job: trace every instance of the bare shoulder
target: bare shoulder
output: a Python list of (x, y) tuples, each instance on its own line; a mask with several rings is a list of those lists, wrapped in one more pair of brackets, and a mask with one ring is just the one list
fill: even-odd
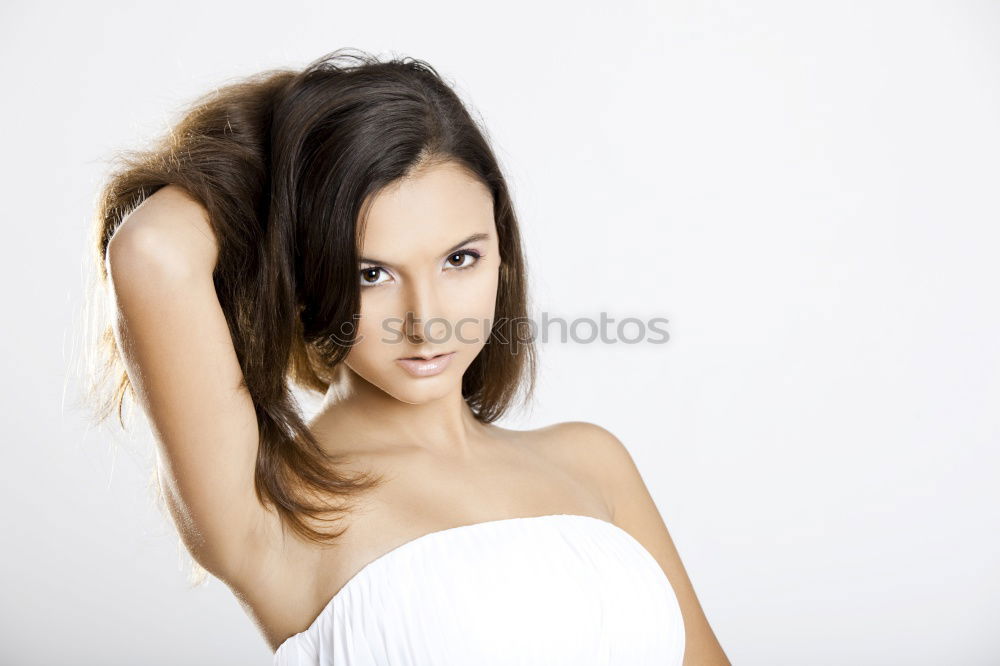
[(628, 455), (623, 445), (613, 433), (599, 425), (583, 421), (567, 421), (553, 424), (526, 432), (535, 448), (555, 465), (582, 481), (600, 495), (610, 514), (614, 511), (615, 475), (611, 471), (610, 466), (618, 467), (623, 464), (623, 457)]
[[(568, 445), (574, 447), (573, 453), (584, 457), (586, 462), (600, 478), (601, 484), (608, 496), (615, 522), (629, 519), (629, 509), (633, 510), (637, 507), (628, 504), (635, 501), (637, 495), (648, 494), (643, 477), (628, 448), (621, 439), (608, 429), (595, 423), (580, 421), (557, 424), (557, 429), (561, 430), (566, 441), (577, 443)], [(650, 499), (645, 507), (646, 511), (655, 510), (655, 506), (649, 506)]]
[(596, 453), (609, 448), (613, 448), (618, 440), (610, 431), (599, 425), (584, 421), (565, 421), (545, 426), (531, 432), (538, 435), (542, 441), (549, 445), (557, 447), (568, 447), (572, 449), (578, 454), (584, 449)]
[(617, 470), (623, 466), (633, 465), (631, 458), (623, 443), (609, 430), (594, 423), (583, 421), (566, 421), (546, 426), (535, 431), (541, 444), (549, 453), (568, 465), (581, 470), (598, 482), (604, 492), (610, 493)]
[(590, 422), (575, 421), (555, 424), (543, 429), (545, 445), (553, 454), (563, 458), (566, 464), (573, 464), (590, 476), (602, 490), (612, 514), (612, 522), (636, 539), (655, 559), (670, 582), (680, 605), (685, 625), (686, 647), (684, 664), (708, 664), (724, 666), (730, 663), (710, 626), (664, 520), (632, 455), (624, 442), (608, 429)]

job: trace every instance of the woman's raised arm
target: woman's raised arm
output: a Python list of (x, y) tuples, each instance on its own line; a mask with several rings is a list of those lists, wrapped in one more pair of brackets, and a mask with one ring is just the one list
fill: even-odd
[(254, 406), (247, 390), (212, 277), (219, 248), (205, 209), (178, 187), (165, 186), (149, 197), (118, 226), (105, 256), (115, 307), (114, 333), (136, 395), (150, 421), (157, 443), (157, 462), (164, 494), (179, 532), (193, 559), (224, 582), (239, 577), (253, 552), (267, 515), (254, 493), (254, 477), (259, 435)]

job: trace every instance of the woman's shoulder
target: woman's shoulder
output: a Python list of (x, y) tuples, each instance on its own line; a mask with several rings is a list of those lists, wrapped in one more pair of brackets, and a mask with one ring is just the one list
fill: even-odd
[(496, 433), (512, 437), (556, 437), (577, 436), (589, 438), (605, 438), (613, 435), (609, 430), (595, 423), (584, 421), (564, 421), (541, 426), (533, 429), (518, 430), (503, 428), (494, 424), (490, 424), (490, 428)]
[(623, 479), (638, 479), (638, 468), (626, 444), (609, 429), (591, 422), (573, 421), (553, 425), (554, 438), (564, 455), (581, 459), (605, 485), (620, 485)]
[(595, 423), (586, 421), (567, 421), (547, 425), (530, 432), (535, 433), (540, 441), (544, 441), (548, 446), (563, 449), (568, 449), (568, 453), (576, 455), (587, 454), (595, 455), (604, 454), (613, 454), (616, 447), (624, 447), (620, 440), (608, 429)]
[(598, 490), (605, 498), (610, 499), (611, 485), (619, 470), (633, 464), (625, 446), (617, 436), (608, 429), (593, 422), (581, 421), (566, 421), (543, 426), (532, 430), (508, 431), (508, 436), (513, 436), (524, 446), (545, 457), (553, 464)]
[(579, 457), (583, 456), (605, 458), (609, 456), (616, 457), (626, 452), (624, 445), (610, 430), (593, 422), (581, 421), (564, 421), (526, 430), (515, 430), (491, 426), (495, 435), (523, 445), (558, 454)]

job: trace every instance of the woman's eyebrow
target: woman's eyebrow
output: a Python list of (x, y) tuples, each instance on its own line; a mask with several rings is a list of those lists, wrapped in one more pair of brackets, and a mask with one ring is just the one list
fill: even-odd
[[(477, 241), (490, 239), (490, 234), (481, 232), (473, 234), (448, 249), (441, 254), (447, 255), (457, 250), (465, 245)], [(373, 264), (388, 267), (394, 267), (387, 262), (383, 262), (376, 259), (364, 257), (360, 257), (358, 262), (362, 263)]]

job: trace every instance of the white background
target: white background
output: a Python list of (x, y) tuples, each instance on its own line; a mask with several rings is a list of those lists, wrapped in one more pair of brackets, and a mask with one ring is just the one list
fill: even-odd
[(97, 193), (113, 151), (140, 146), (164, 130), (188, 101), (212, 87), (268, 67), (297, 66), (342, 46), (426, 59), (451, 81), (485, 122), (510, 180), (523, 227), (536, 308), (563, 317), (667, 317), (671, 341), (665, 345), (544, 344), (541, 387), (534, 407), (503, 424), (522, 429), (565, 420), (595, 421), (618, 435), (634, 455), (674, 538), (709, 619), (732, 662), (743, 665), (1000, 664), (1000, 537), (998, 533), (1000, 248), (1000, 3), (945, 0), (937, 2), (796, 2), (440, 3), (11, 3), (0, 9), (3, 241), (0, 246), (6, 320), (2, 330), (4, 417), (0, 494), (4, 542), (0, 586), (0, 662), (7, 664), (270, 664), (271, 651), (230, 592), (217, 579), (191, 590), (173, 527), (155, 508), (146, 489), (153, 444), (139, 419), (133, 436), (90, 427), (74, 400), (87, 235)]

